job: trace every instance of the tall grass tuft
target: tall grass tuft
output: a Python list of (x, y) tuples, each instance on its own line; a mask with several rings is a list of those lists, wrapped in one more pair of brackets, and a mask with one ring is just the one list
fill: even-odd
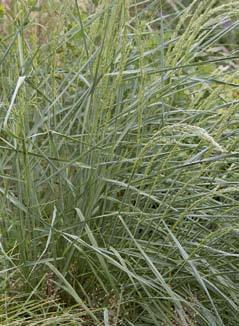
[(91, 3), (91, 10), (84, 11), (80, 1), (37, 1), (19, 0), (1, 11), (2, 30), (0, 48), (1, 81), (0, 88), (1, 111), (0, 116), (0, 231), (0, 284), (1, 294), (0, 321), (1, 325), (126, 325), (238, 325), (239, 291), (238, 287), (239, 255), (238, 237), (239, 233), (238, 142), (238, 52), (235, 44), (238, 24), (239, 1), (155, 1), (105, 0)]

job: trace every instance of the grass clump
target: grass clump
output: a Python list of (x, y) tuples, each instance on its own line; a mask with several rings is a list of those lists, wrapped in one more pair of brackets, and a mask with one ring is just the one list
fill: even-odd
[(23, 0), (15, 3), (3, 13), (0, 52), (1, 76), (1, 105), (0, 214), (1, 232), (0, 251), (1, 325), (60, 325), (237, 325), (239, 296), (238, 283), (238, 123), (238, 56), (235, 43), (239, 2), (203, 1), (134, 1), (108, 0), (91, 3), (91, 9), (82, 10), (81, 2), (52, 1), (38, 2)]

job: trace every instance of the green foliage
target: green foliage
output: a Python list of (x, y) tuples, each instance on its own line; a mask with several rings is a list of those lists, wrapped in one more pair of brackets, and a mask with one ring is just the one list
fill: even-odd
[(80, 5), (57, 0), (45, 2), (37, 11), (25, 1), (18, 1), (4, 25), (4, 36), (0, 46), (1, 82), (0, 144), (1, 148), (0, 169), (1, 182), (0, 187), (0, 283), (3, 304), (0, 310), (0, 324), (49, 325), (237, 325), (239, 297), (238, 282), (238, 192), (238, 74), (237, 70), (238, 56), (233, 44), (227, 45), (224, 38), (234, 39), (238, 23), (239, 1), (222, 4), (218, 1), (153, 1), (99, 0), (93, 13), (83, 13)]

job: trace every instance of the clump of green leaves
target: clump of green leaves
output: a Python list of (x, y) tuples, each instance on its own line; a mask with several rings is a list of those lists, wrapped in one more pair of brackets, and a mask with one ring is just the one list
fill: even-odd
[[(37, 11), (25, 1), (19, 1), (9, 16), (9, 24), (5, 26), (7, 35), (0, 46), (1, 80), (1, 154), (0, 217), (1, 227), (0, 260), (1, 269), (0, 282), (5, 310), (0, 312), (1, 324), (6, 325), (11, 321), (30, 323), (67, 323), (87, 325), (236, 325), (239, 298), (238, 285), (238, 144), (237, 55), (232, 46), (221, 45), (225, 37), (234, 35), (239, 7), (238, 1), (222, 4), (218, 1), (177, 2), (174, 6), (170, 1), (118, 1), (105, 0), (100, 2), (92, 14), (82, 13), (78, 1), (71, 6), (64, 1), (47, 1)], [(21, 314), (16, 314), (16, 307), (20, 307)]]

